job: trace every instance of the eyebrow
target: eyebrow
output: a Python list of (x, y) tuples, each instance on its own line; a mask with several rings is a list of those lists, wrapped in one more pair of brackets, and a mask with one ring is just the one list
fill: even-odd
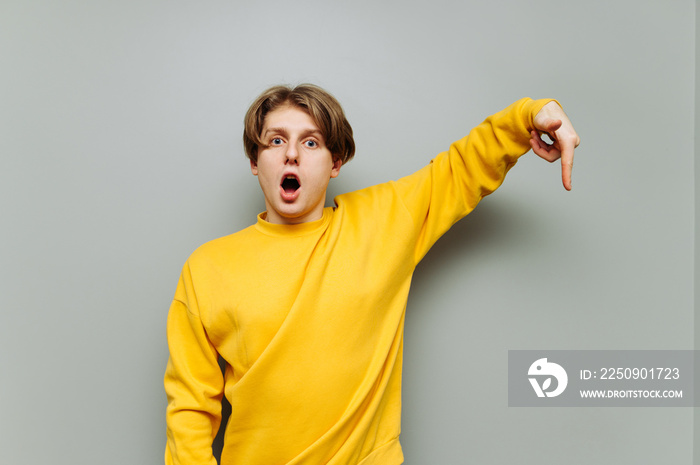
[[(262, 135), (264, 136), (270, 133), (278, 133), (286, 136), (288, 133), (287, 129), (283, 127), (272, 127), (265, 130)], [(313, 135), (322, 139), (325, 139), (321, 131), (316, 129), (309, 129), (302, 131), (301, 136), (305, 137), (309, 135)]]

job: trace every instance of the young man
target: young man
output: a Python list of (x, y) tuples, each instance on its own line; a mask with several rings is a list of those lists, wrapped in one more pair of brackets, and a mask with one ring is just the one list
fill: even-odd
[[(255, 225), (197, 248), (184, 267), (168, 318), (169, 361), (164, 381), (168, 398), (166, 464), (215, 464), (211, 445), (219, 427), (222, 395), (230, 401), (233, 410), (227, 423), (221, 465), (326, 464), (394, 465), (404, 462), (399, 440), (404, 313), (413, 269), (438, 238), (500, 184), (516, 159), (530, 149), (550, 162), (561, 157), (563, 184), (570, 190), (573, 152), (580, 139), (556, 101), (523, 99), (492, 116), (418, 172), (404, 178), (336, 197), (334, 208), (324, 208), (327, 184), (354, 155), (352, 131), (337, 100), (316, 86), (304, 85), (293, 88), (274, 86), (257, 99), (246, 114), (244, 142), (252, 173), (257, 176), (265, 198), (266, 212), (260, 214)], [(538, 132), (547, 132), (555, 143), (547, 146)], [(219, 355), (227, 362), (223, 376), (218, 364)]]

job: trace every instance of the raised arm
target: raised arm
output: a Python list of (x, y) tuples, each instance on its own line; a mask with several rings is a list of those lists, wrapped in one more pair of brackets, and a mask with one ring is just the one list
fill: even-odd
[[(564, 185), (567, 189), (571, 189), (571, 168), (573, 161), (573, 151), (579, 140), (570, 122), (557, 102), (553, 100), (533, 100), (525, 98), (518, 101), (501, 111), (492, 115), (470, 131), (469, 135), (451, 144), (449, 150), (440, 154), (431, 161), (430, 165), (413, 174), (398, 180), (395, 184), (396, 190), (413, 219), (416, 236), (416, 262), (420, 260), (438, 238), (458, 220), (469, 213), (481, 199), (499, 187), (510, 169), (517, 162), (518, 158), (533, 148), (536, 154), (549, 161), (562, 160)], [(548, 133), (555, 143), (548, 145), (540, 137), (540, 133)]]

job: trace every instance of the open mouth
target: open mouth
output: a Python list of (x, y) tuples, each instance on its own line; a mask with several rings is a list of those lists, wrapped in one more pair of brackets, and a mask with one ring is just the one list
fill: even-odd
[(281, 186), (285, 193), (290, 194), (294, 193), (300, 188), (300, 184), (296, 176), (292, 175), (286, 175), (282, 181)]

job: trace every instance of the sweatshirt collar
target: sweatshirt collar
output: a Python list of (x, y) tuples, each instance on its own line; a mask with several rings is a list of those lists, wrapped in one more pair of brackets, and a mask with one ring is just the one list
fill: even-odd
[(277, 224), (271, 223), (265, 220), (266, 212), (258, 214), (255, 228), (259, 231), (267, 235), (286, 237), (291, 237), (307, 235), (320, 231), (326, 228), (333, 214), (333, 207), (324, 207), (322, 218), (318, 220), (310, 222), (295, 224)]

